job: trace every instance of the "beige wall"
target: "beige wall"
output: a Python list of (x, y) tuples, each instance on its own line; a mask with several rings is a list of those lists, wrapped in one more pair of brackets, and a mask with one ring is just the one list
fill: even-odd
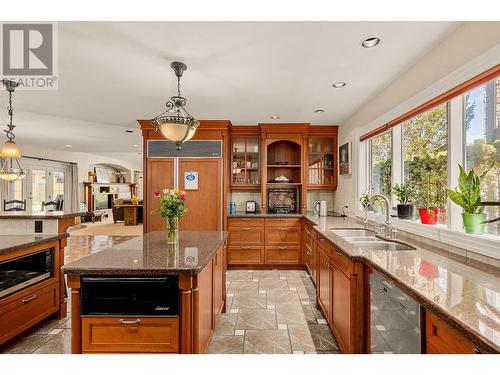
[[(357, 185), (359, 136), (367, 131), (396, 117), (484, 71), (500, 62), (500, 22), (466, 22), (426, 54), (409, 69), (369, 101), (361, 106), (350, 118), (339, 126), (339, 145), (351, 141), (353, 145), (352, 176), (339, 176), (338, 188), (335, 194), (335, 208), (338, 212), (343, 205), (348, 204), (352, 214), (358, 202), (358, 190)], [(488, 56), (479, 62), (481, 55)]]

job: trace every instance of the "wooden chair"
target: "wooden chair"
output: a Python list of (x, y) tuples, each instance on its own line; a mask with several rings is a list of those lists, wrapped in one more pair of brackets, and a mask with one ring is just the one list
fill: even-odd
[[(64, 200), (62, 195), (57, 195), (55, 199), (52, 201), (46, 202), (42, 201), (42, 211), (62, 211), (63, 209), (63, 204)], [(44, 208), (47, 206), (52, 206), (52, 208), (48, 209)]]
[[(6, 201), (4, 198), (3, 205), (3, 211), (26, 211), (26, 200), (14, 200)], [(13, 207), (7, 208), (8, 205), (13, 205)]]

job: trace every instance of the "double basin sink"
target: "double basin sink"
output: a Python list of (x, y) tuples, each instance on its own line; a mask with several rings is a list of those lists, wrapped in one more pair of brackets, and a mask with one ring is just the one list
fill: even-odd
[(330, 229), (331, 232), (339, 236), (359, 249), (368, 250), (382, 250), (391, 251), (389, 250), (401, 251), (416, 250), (416, 248), (410, 245), (393, 240), (387, 239), (379, 235), (375, 232), (367, 229), (355, 228), (350, 229)]

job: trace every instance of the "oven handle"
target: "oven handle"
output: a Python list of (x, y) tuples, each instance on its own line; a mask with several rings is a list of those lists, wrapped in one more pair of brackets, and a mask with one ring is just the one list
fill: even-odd
[(20, 301), (23, 303), (27, 303), (35, 299), (37, 296), (38, 295), (34, 294), (33, 295), (29, 297), (22, 300)]

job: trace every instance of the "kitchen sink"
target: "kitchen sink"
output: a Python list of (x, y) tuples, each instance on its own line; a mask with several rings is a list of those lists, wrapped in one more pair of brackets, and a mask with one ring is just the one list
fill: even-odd
[(357, 228), (350, 229), (330, 229), (331, 232), (339, 236), (356, 247), (363, 250), (383, 250), (387, 251), (394, 250), (399, 251), (416, 250), (416, 248), (410, 245), (396, 241), (388, 240), (382, 237), (378, 236), (376, 232), (367, 229)]
[(355, 228), (351, 229), (330, 229), (331, 232), (339, 236), (344, 238), (349, 237), (360, 237), (358, 236), (375, 238), (375, 237), (377, 233), (373, 231), (366, 229), (359, 228)]

